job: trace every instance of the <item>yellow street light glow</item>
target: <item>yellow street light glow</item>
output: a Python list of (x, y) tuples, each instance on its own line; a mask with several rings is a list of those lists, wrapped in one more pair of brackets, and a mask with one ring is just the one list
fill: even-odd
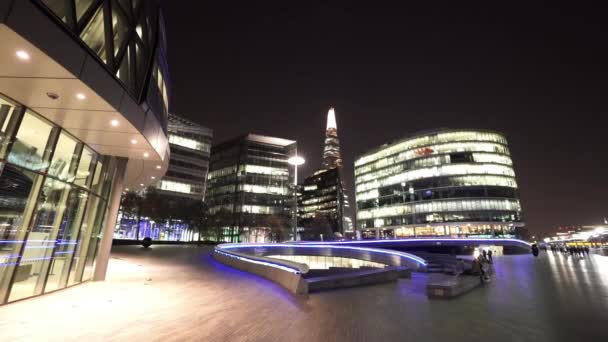
[(30, 60), (30, 54), (23, 50), (19, 50), (17, 51), (16, 52), (16, 56), (21, 60), (26, 61)]

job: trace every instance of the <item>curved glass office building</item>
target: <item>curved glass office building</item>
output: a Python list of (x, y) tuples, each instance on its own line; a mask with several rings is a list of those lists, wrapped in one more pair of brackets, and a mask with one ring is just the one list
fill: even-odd
[(104, 280), (121, 193), (127, 189), (142, 189), (164, 174), (169, 160), (167, 129), (168, 77), (162, 16), (156, 1), (13, 0), (0, 2), (0, 136), (0, 304), (47, 293), (92, 279)]
[(364, 238), (380, 237), (469, 236), (489, 237), (494, 236), (513, 236), (517, 226), (524, 226), (513, 165), (505, 136), (499, 133), (480, 130), (440, 130), (410, 137), (380, 147), (356, 159), (355, 172), (357, 215), (357, 226)]

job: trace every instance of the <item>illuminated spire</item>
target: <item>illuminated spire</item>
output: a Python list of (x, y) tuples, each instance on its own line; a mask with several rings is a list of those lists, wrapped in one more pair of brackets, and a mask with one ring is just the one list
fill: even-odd
[(337, 129), (337, 126), (336, 121), (334, 108), (333, 107), (329, 109), (327, 119), (327, 129), (334, 128), (332, 129)]
[(342, 166), (342, 162), (340, 154), (339, 142), (337, 130), (337, 126), (335, 112), (333, 107), (328, 110), (327, 123), (326, 136), (324, 149), (323, 154), (323, 167), (328, 169)]

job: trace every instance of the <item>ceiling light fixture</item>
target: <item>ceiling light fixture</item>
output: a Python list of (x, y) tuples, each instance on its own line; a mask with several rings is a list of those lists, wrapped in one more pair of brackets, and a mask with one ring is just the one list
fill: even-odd
[(131, 144), (137, 144), (137, 140), (135, 139), (133, 139), (129, 142), (131, 142)]
[(21, 60), (26, 61), (30, 60), (31, 56), (30, 58), (30, 54), (23, 50), (19, 50), (16, 52), (16, 56)]
[(151, 176), (151, 180), (152, 178), (153, 180), (157, 178), (155, 176)]
[(119, 121), (115, 119), (114, 119), (110, 121), (110, 124), (115, 127), (117, 127), (119, 125)]
[(145, 152), (143, 154), (144, 158), (145, 158), (149, 157), (149, 153)]
[(86, 96), (82, 93), (77, 93), (76, 96), (77, 99), (82, 100), (86, 99)]
[(161, 169), (162, 168), (161, 165), (157, 165), (156, 168), (157, 169)]

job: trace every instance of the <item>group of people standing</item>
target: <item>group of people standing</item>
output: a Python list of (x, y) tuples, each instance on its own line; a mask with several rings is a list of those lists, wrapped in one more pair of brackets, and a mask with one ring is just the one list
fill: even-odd
[(482, 249), (479, 254), (476, 260), (476, 264), (479, 268), (479, 272), (480, 278), (481, 283), (486, 283), (490, 281), (490, 276), (492, 273), (492, 263), (493, 265), (492, 250), (487, 251), (484, 249)]
[(584, 246), (570, 245), (571, 246), (563, 245), (564, 246), (551, 245), (550, 248), (552, 253), (556, 254), (557, 253), (561, 253), (565, 255), (575, 256), (579, 256), (583, 257), (589, 255), (590, 250), (588, 246)]

